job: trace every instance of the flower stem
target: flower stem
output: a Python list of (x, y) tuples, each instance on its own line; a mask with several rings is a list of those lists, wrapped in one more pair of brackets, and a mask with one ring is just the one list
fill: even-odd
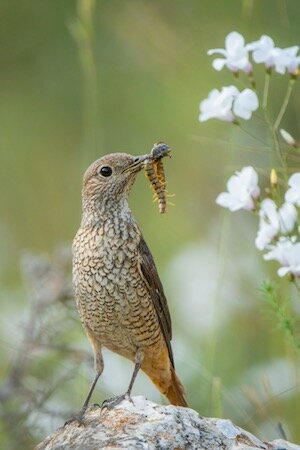
[(265, 111), (267, 107), (268, 98), (268, 94), (269, 90), (270, 80), (271, 74), (269, 70), (267, 70), (265, 74), (265, 80), (264, 85), (263, 96), (262, 109)]
[(278, 128), (280, 124), (287, 107), (292, 91), (295, 80), (291, 78), (289, 82), (285, 97), (282, 104), (281, 108), (278, 115), (276, 119), (273, 128), (275, 132)]
[(281, 165), (285, 170), (286, 166), (286, 163), (283, 158), (280, 146), (275, 128), (272, 125), (266, 110), (264, 110), (265, 120), (269, 128), (272, 135), (273, 140), (276, 153), (278, 157), (279, 161)]
[(255, 140), (263, 144), (264, 145), (266, 145), (266, 142), (258, 137), (258, 136), (255, 135), (248, 130), (243, 127), (240, 123), (234, 123), (239, 126), (239, 127), (243, 132), (247, 134)]
[(293, 282), (298, 292), (299, 293), (300, 293), (300, 289), (298, 284), (297, 283), (295, 279), (294, 278)]

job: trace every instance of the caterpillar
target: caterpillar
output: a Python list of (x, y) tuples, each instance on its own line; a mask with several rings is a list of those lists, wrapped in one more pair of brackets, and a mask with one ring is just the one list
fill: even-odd
[(161, 158), (158, 160), (153, 161), (154, 166), (157, 177), (163, 187), (165, 188), (166, 184), (166, 182), (164, 168), (162, 159)]
[(166, 144), (162, 143), (156, 143), (153, 147), (149, 156), (145, 159), (144, 166), (146, 176), (148, 179), (154, 192), (154, 197), (156, 201), (158, 201), (160, 213), (165, 213), (166, 209), (166, 184), (164, 168), (162, 158), (169, 155), (170, 151), (170, 147)]

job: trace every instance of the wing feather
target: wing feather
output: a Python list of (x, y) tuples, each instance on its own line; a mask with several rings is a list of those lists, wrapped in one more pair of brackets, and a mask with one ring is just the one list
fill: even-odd
[(171, 319), (167, 303), (162, 284), (159, 277), (152, 255), (143, 237), (141, 237), (138, 249), (139, 251), (140, 272), (143, 277), (156, 311), (162, 332), (168, 349), (170, 360), (174, 368), (174, 362), (172, 350), (170, 342), (172, 338), (172, 330)]

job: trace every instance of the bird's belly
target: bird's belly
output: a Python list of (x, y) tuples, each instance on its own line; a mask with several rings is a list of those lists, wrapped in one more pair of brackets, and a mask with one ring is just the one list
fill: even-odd
[(99, 272), (89, 277), (88, 283), (84, 282), (77, 285), (77, 305), (83, 325), (102, 345), (115, 352), (132, 359), (138, 348), (155, 347), (162, 339), (160, 327), (154, 306), (146, 287), (139, 277), (138, 271), (134, 269), (131, 273), (126, 270), (126, 274), (121, 271), (100, 277)]

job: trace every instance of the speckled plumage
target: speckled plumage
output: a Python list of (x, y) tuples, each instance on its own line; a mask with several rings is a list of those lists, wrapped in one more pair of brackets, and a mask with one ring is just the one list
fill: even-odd
[[(158, 387), (169, 399), (172, 403), (185, 405), (182, 387), (175, 374), (172, 352), (170, 344), (171, 336), (171, 321), (163, 289), (158, 276), (153, 259), (129, 208), (127, 200), (128, 194), (138, 172), (142, 166), (138, 158), (125, 154), (110, 154), (96, 161), (86, 171), (83, 182), (83, 208), (82, 221), (73, 243), (73, 281), (77, 306), (83, 326), (94, 350), (97, 379), (103, 371), (102, 345), (140, 365)], [(112, 169), (111, 175), (102, 176), (101, 171), (103, 167)]]

